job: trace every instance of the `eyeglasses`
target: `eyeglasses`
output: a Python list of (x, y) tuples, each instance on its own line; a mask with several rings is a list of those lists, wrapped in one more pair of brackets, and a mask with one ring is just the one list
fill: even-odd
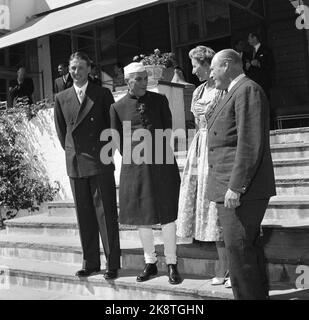
[(145, 111), (146, 111), (146, 107), (145, 103), (139, 103), (138, 101), (137, 106), (137, 111), (139, 112), (140, 118), (142, 122), (143, 127), (146, 128), (149, 123), (149, 121), (146, 116)]

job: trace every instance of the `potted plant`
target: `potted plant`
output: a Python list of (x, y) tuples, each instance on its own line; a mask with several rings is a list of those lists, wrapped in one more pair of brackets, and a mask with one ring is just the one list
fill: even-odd
[(133, 58), (133, 61), (141, 62), (145, 65), (148, 75), (148, 79), (150, 83), (155, 82), (159, 80), (165, 80), (170, 81), (170, 77), (166, 77), (171, 69), (173, 74), (174, 70), (175, 60), (175, 54), (171, 52), (161, 53), (160, 49), (155, 49), (153, 53), (149, 55), (142, 54)]

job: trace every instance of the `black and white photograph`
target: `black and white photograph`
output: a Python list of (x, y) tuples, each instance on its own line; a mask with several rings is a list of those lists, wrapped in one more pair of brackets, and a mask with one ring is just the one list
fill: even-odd
[[(220, 305), (210, 303), (210, 299), (228, 303), (234, 300), (309, 300), (309, 0), (0, 0), (0, 302), (6, 300), (96, 300), (103, 301), (101, 315), (114, 318), (141, 318), (169, 316), (203, 318), (221, 313)], [(230, 309), (222, 304), (223, 315)]]

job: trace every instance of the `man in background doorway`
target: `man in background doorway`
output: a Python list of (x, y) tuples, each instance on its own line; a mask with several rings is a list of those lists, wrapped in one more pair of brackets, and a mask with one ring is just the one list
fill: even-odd
[(54, 90), (55, 94), (60, 92), (72, 86), (73, 85), (73, 81), (68, 71), (68, 67), (64, 64), (62, 63), (58, 65), (58, 72), (60, 76), (61, 77), (56, 78), (54, 84)]
[[(249, 59), (246, 63), (246, 75), (260, 85), (263, 89), (269, 101), (270, 101), (270, 95), (272, 83), (272, 75), (274, 68), (274, 61), (272, 53), (270, 49), (266, 45), (262, 44), (260, 40), (260, 36), (255, 32), (251, 32), (248, 36), (248, 41), (249, 45), (253, 48), (251, 55), (249, 55)], [(270, 109), (270, 129), (273, 129), (274, 125), (274, 113), (271, 107)]]
[(16, 107), (19, 102), (23, 102), (27, 104), (32, 104), (33, 100), (32, 99), (32, 95), (34, 91), (34, 87), (33, 80), (29, 77), (27, 77), (26, 72), (26, 68), (23, 66), (19, 66), (17, 72), (17, 79), (11, 80), (9, 84), (9, 92), (8, 107)]

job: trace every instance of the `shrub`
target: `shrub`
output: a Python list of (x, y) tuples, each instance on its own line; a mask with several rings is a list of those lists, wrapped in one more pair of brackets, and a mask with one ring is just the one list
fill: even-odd
[[(20, 209), (27, 209), (30, 211), (38, 210), (41, 203), (47, 201), (52, 201), (59, 191), (59, 182), (54, 186), (51, 185), (46, 177), (42, 176), (37, 168), (38, 158), (34, 155), (30, 155), (26, 148), (27, 138), (20, 133), (17, 126), (22, 122), (25, 116), (24, 112), (14, 112), (14, 114), (10, 114), (11, 110), (6, 111), (1, 111), (0, 118), (0, 208), (5, 208), (8, 210), (5, 215), (0, 217), (0, 226), (4, 220), (14, 217)], [(27, 109), (26, 116), (28, 117)]]

